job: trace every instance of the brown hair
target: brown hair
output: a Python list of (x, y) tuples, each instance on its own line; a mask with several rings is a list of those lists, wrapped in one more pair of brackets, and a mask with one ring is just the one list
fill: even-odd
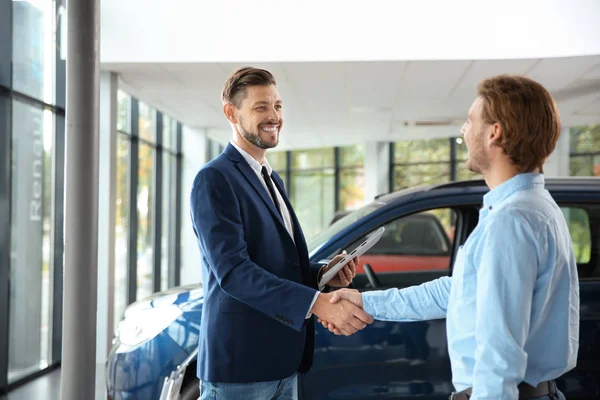
[(222, 91), (222, 99), (223, 103), (228, 103), (232, 104), (238, 109), (246, 94), (245, 88), (249, 86), (259, 86), (276, 85), (276, 82), (272, 74), (268, 71), (261, 69), (250, 67), (244, 67), (234, 72), (227, 78)]
[(540, 84), (526, 77), (509, 75), (500, 75), (482, 81), (478, 86), (478, 94), (483, 100), (482, 119), (489, 124), (498, 123), (502, 129), (502, 135), (498, 144), (509, 157), (512, 163), (519, 168), (520, 172), (531, 172), (538, 169), (543, 173), (543, 165), (546, 159), (553, 151), (560, 134), (561, 126), (558, 109), (550, 93)]

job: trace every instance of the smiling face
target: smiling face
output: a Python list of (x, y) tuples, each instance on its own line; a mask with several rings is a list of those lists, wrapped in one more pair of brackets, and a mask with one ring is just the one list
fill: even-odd
[(234, 117), (233, 122), (237, 131), (246, 141), (259, 148), (264, 150), (276, 147), (279, 141), (279, 135), (283, 122), (282, 100), (275, 85), (266, 85), (262, 86), (249, 86), (245, 88), (245, 95), (239, 104), (239, 108), (232, 105), (231, 111)]

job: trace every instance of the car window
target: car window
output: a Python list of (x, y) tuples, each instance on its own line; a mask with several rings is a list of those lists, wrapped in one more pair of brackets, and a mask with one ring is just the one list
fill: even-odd
[(340, 214), (335, 217), (330, 226), (329, 226), (312, 238), (306, 241), (309, 253), (309, 257), (312, 257), (321, 247), (324, 244), (335, 235), (342, 231), (353, 223), (375, 211), (386, 204), (382, 202), (375, 201), (355, 211), (345, 214)]
[(561, 211), (562, 211), (568, 224), (577, 263), (589, 263), (591, 255), (591, 234), (588, 214), (584, 209), (575, 207), (561, 207)]
[(574, 251), (580, 278), (585, 279), (593, 278), (597, 280), (600, 276), (600, 207), (591, 205), (587, 206), (566, 206), (562, 205), (561, 209), (565, 217), (573, 244)]
[[(384, 272), (448, 271), (449, 267), (456, 220), (455, 212), (449, 208), (426, 211), (401, 217), (383, 225), (386, 229), (380, 240), (361, 257), (357, 270), (357, 274), (364, 274), (364, 264), (369, 264), (375, 273)], [(361, 243), (369, 235), (365, 236), (348, 246), (348, 251)]]

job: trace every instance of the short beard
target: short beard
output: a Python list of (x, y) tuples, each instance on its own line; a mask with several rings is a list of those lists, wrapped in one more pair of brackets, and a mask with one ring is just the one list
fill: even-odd
[(489, 164), (484, 146), (483, 135), (484, 132), (480, 132), (476, 139), (475, 148), (469, 152), (469, 160), (466, 165), (469, 170), (475, 173), (482, 174), (482, 176), (489, 166)]
[(278, 143), (278, 132), (277, 135), (277, 139), (275, 144), (271, 144), (262, 139), (258, 134), (252, 133), (245, 129), (241, 120), (240, 119), (239, 129), (240, 133), (246, 140), (259, 148), (265, 150), (276, 147)]

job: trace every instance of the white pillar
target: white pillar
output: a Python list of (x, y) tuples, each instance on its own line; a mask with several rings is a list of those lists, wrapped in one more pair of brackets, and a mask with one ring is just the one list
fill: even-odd
[(99, 126), (100, 132), (99, 155), (99, 183), (98, 260), (98, 284), (96, 362), (101, 365), (105, 362), (109, 351), (114, 332), (114, 284), (116, 204), (116, 165), (117, 117), (118, 108), (117, 97), (118, 83), (116, 74), (111, 72), (102, 72), (100, 78), (100, 103)]
[(569, 127), (563, 127), (555, 149), (544, 165), (544, 175), (547, 177), (562, 177), (570, 175), (569, 168), (570, 140)]
[(206, 131), (183, 126), (182, 135), (183, 160), (182, 165), (182, 206), (181, 259), (181, 285), (201, 282), (202, 276), (201, 270), (200, 255), (196, 238), (193, 231), (190, 214), (190, 195), (193, 181), (201, 167), (206, 163), (206, 144), (207, 140)]
[(96, 365), (90, 359), (96, 351), (96, 336), (98, 249), (99, 129), (99, 116), (100, 0), (69, 0), (67, 11), (66, 108), (64, 236), (64, 274), (61, 375), (60, 384), (60, 400), (92, 399), (94, 395)]
[(376, 196), (382, 194), (389, 192), (389, 181), (390, 167), (389, 150), (390, 146), (389, 142), (381, 142), (369, 141), (365, 143), (365, 204), (373, 201)]

